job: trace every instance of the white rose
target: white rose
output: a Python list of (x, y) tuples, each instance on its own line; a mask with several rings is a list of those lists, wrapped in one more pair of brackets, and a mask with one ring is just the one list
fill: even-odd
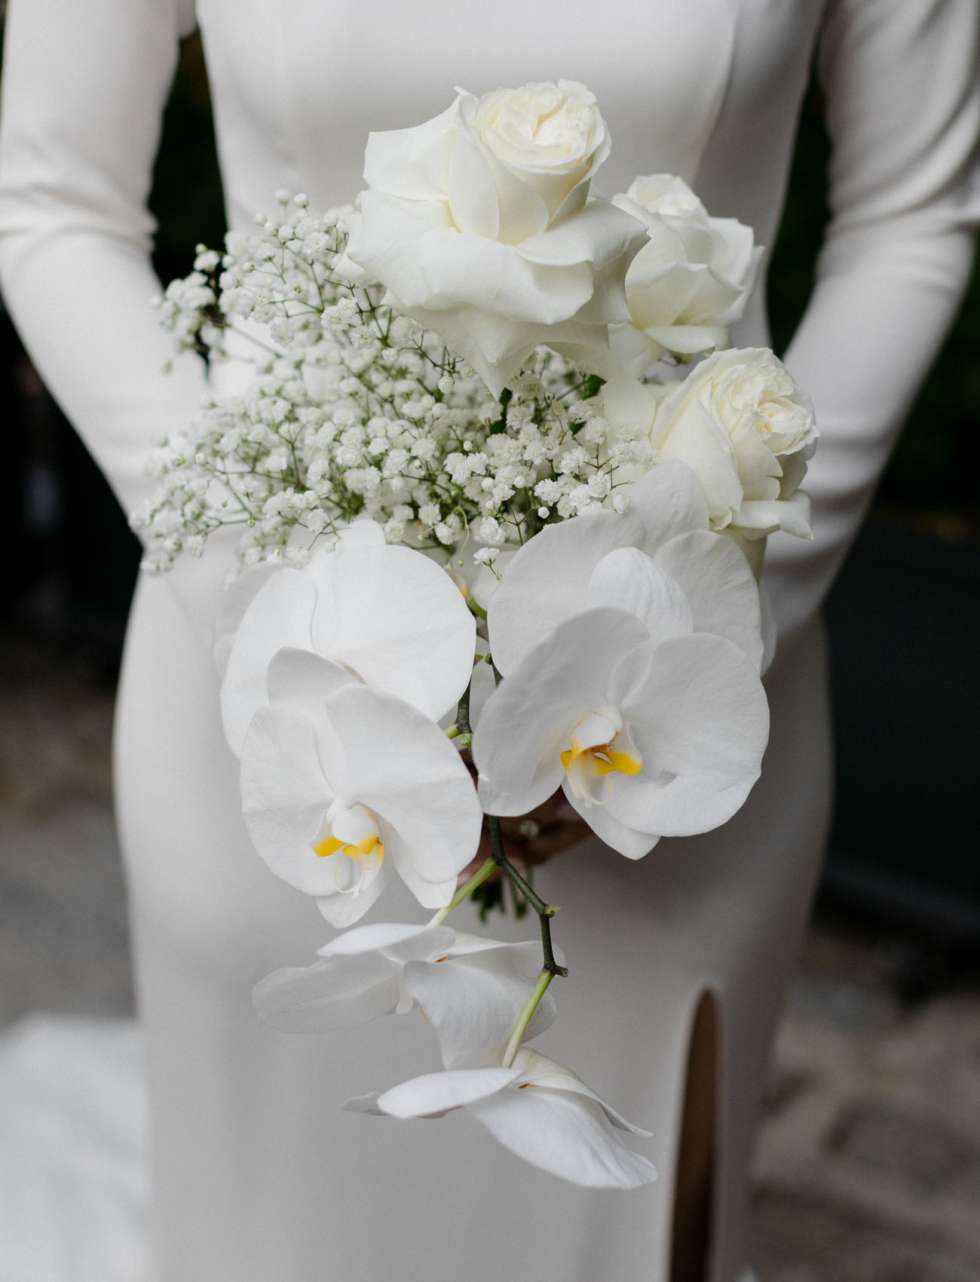
[(615, 328), (610, 341), (625, 371), (641, 377), (664, 351), (688, 355), (724, 346), (728, 341), (728, 327), (742, 315), (753, 286), (762, 249), (754, 246), (752, 229), (734, 219), (711, 218), (694, 193), (681, 179), (671, 175), (654, 175), (636, 179), (626, 194), (615, 197), (613, 202), (645, 223), (649, 238), (629, 265), (625, 282), (630, 324)]
[[(517, 242), (545, 230), (551, 222), (585, 205), (592, 175), (608, 156), (611, 146), (608, 131), (593, 94), (577, 82), (561, 81), (556, 84), (535, 82), (515, 90), (499, 89), (483, 96), (478, 102), (468, 97), (462, 106), (469, 125), (494, 160), (526, 190), (503, 205), (499, 239)], [(495, 185), (507, 195), (507, 179), (497, 172)]]
[(644, 228), (632, 215), (588, 193), (591, 176), (609, 152), (608, 132), (592, 94), (581, 85), (563, 82), (496, 91), (479, 99), (462, 91), (447, 112), (415, 128), (370, 135), (365, 160), (365, 183), (348, 252), (370, 277), (385, 284), (394, 303), (467, 359), (497, 395), (540, 342), (554, 345), (601, 373), (609, 366), (607, 325), (629, 320), (623, 286), (626, 264), (643, 238)]
[(767, 349), (734, 349), (714, 354), (697, 365), (684, 381), (672, 387), (658, 403), (650, 437), (661, 459), (680, 459), (696, 472), (706, 496), (711, 526), (753, 542), (780, 528), (794, 535), (810, 538), (809, 501), (799, 488), (818, 437), (811, 405), (781, 362)]

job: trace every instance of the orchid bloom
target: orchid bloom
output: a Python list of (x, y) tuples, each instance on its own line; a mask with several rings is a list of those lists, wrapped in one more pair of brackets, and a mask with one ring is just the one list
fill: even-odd
[(507, 816), (527, 814), (562, 786), (568, 801), (606, 844), (632, 859), (644, 856), (662, 836), (697, 834), (722, 825), (739, 809), (759, 775), (768, 735), (768, 708), (755, 657), (751, 661), (730, 639), (694, 630), (693, 612), (675, 583), (645, 554), (627, 547), (608, 554), (591, 574), (589, 593), (594, 605), (565, 621), (529, 652), (487, 701), (474, 737), (473, 753), (480, 775), (480, 797), (488, 814)]
[[(597, 566), (614, 550), (633, 548), (647, 556), (657, 573), (643, 571), (635, 582), (663, 598), (663, 609), (690, 616), (685, 630), (728, 638), (758, 668), (762, 660), (759, 590), (747, 562), (736, 546), (708, 530), (708, 511), (696, 475), (681, 462), (660, 464), (629, 490), (630, 507), (622, 514), (604, 510), (545, 527), (513, 556), (488, 605), (488, 625), (491, 651), (496, 668), (507, 677), (557, 627), (597, 602), (592, 582)], [(603, 597), (602, 604), (617, 604)]]
[[(512, 944), (458, 932), (443, 924), (372, 923), (349, 930), (318, 950), (318, 960), (310, 966), (277, 970), (260, 981), (253, 991), (253, 1005), (262, 1020), (285, 1032), (320, 1033), (356, 1026), (383, 1015), (408, 1012), (416, 1006), (412, 984), (424, 987), (424, 976), (429, 969), (443, 967), (451, 985), (461, 981), (483, 994), (495, 989), (523, 994), (540, 961), (540, 945), (535, 942)], [(553, 998), (547, 994), (532, 1023), (532, 1036), (554, 1020), (556, 1012)]]
[[(407, 547), (386, 544), (381, 527), (372, 521), (358, 521), (343, 531), (334, 547), (317, 552), (303, 570), (285, 566), (256, 579), (262, 585), (244, 609), (228, 657), (221, 690), (222, 715), (229, 746), (239, 755), (254, 713), (268, 701), (267, 672), (274, 653), (285, 647), (311, 652), (334, 662), (376, 689), (404, 700), (434, 721), (453, 708), (469, 682), (475, 650), (475, 622), (458, 588), (440, 566), (423, 554)], [(229, 630), (230, 620), (224, 620), (223, 634)]]
[[(400, 1118), (437, 1118), (462, 1107), (483, 1124), (500, 1143), (530, 1164), (582, 1186), (629, 1189), (652, 1183), (657, 1171), (647, 1159), (629, 1150), (618, 1133), (648, 1134), (625, 1120), (571, 1071), (523, 1045), (509, 1066), (501, 1064), (503, 1048), (531, 988), (531, 976), (520, 975), (521, 959), (501, 949), (482, 954), (480, 969), (409, 964), (404, 982), (438, 1035), (446, 1071), (423, 1075), (380, 1093), (372, 1093), (346, 1101), (348, 1110)], [(542, 1026), (532, 1021), (526, 1036), (534, 1037)]]
[(469, 774), (458, 753), (439, 727), (407, 702), (364, 685), (338, 665), (305, 651), (285, 649), (274, 656), (267, 673), (268, 703), (254, 714), (241, 751), (241, 790), (244, 819), (255, 848), (274, 873), (298, 889), (316, 897), (322, 914), (335, 926), (351, 925), (371, 907), (394, 872), (399, 875), (422, 905), (436, 910), (451, 902), (458, 875), (476, 853), (483, 818)]

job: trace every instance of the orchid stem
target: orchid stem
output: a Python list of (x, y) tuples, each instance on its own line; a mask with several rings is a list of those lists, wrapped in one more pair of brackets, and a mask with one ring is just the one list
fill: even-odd
[(473, 876), (459, 888), (450, 903), (442, 909), (438, 911), (429, 923), (430, 927), (439, 925), (446, 920), (452, 911), (468, 899), (471, 895), (477, 889), (497, 871), (497, 863), (492, 857), (488, 857)]
[(471, 693), (469, 684), (468, 684), (459, 701), (457, 712), (456, 723), (457, 729), (459, 734), (468, 735), (472, 736), (472, 728), (469, 715), (470, 705), (470, 697)]
[(521, 874), (509, 859), (504, 848), (500, 819), (495, 816), (487, 816), (492, 858), (539, 917), (543, 954), (543, 969), (552, 976), (567, 976), (567, 968), (559, 965), (555, 958), (551, 935), (551, 919), (558, 911), (558, 907), (545, 902)]
[(527, 1003), (519, 1015), (509, 1038), (502, 1060), (502, 1066), (506, 1068), (511, 1067), (520, 1048), (525, 1034), (538, 1007), (555, 975), (554, 971), (544, 968), (540, 973), (534, 989)]

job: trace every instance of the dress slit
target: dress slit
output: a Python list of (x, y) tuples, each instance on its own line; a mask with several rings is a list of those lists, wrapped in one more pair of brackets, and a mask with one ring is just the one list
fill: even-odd
[(714, 1212), (718, 1137), (721, 1036), (719, 1002), (716, 993), (704, 988), (698, 998), (692, 1017), (683, 1087), (683, 1104), (678, 1139), (671, 1232), (670, 1282), (708, 1282), (714, 1232)]

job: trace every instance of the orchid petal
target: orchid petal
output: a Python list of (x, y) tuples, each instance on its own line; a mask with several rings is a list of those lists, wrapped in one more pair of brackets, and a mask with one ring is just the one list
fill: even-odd
[(514, 1066), (523, 1069), (523, 1079), (536, 1086), (579, 1094), (598, 1104), (608, 1119), (616, 1128), (643, 1138), (652, 1138), (652, 1133), (630, 1122), (609, 1104), (573, 1072), (555, 1061), (531, 1049), (523, 1047), (516, 1058)]
[(657, 1170), (647, 1159), (627, 1148), (612, 1129), (601, 1106), (587, 1097), (528, 1084), (518, 1083), (469, 1104), (468, 1109), (491, 1133), (498, 1142), (524, 1160), (556, 1176), (585, 1187), (631, 1189), (655, 1182)]
[(362, 1024), (395, 1010), (400, 996), (400, 967), (377, 951), (361, 955), (340, 957), (319, 961), (305, 968), (286, 968), (275, 971), (259, 982), (253, 990), (253, 1004), (260, 1019), (282, 1031), (298, 1033), (321, 1033)]
[(371, 871), (371, 875), (361, 879), (355, 890), (336, 888), (330, 893), (316, 899), (316, 905), (322, 916), (333, 926), (339, 929), (345, 929), (360, 919), (370, 910), (380, 897), (393, 875), (390, 865), (384, 863)]
[(519, 1077), (519, 1070), (497, 1067), (486, 1067), (423, 1075), (402, 1083), (378, 1095), (361, 1096), (345, 1102), (344, 1107), (351, 1111), (368, 1111), (403, 1119), (440, 1117), (453, 1110), (479, 1101), (504, 1089)]
[[(445, 964), (410, 963), (405, 970), (404, 987), (417, 1001), (437, 1034), (444, 1065), (449, 1069), (477, 1067), (488, 1063), (499, 1062), (519, 1014), (526, 1005), (540, 971), (540, 943), (532, 942), (523, 944), (505, 944), (464, 954), (453, 954)], [(558, 1012), (551, 993), (545, 994), (525, 1037), (535, 1037), (553, 1023)]]
[(215, 624), (212, 652), (219, 679), (223, 682), (236, 634), (246, 610), (260, 590), (271, 577), (284, 567), (277, 561), (267, 561), (248, 568), (238, 575), (225, 590), (220, 611)]
[(727, 637), (753, 661), (762, 663), (761, 612), (758, 585), (746, 558), (730, 540), (708, 531), (692, 531), (665, 542), (652, 557), (655, 565), (679, 585), (691, 610), (693, 630)]
[(266, 671), (275, 652), (286, 646), (307, 650), (312, 649), (311, 627), (317, 591), (303, 571), (281, 566), (261, 587), (244, 612), (229, 654), (221, 692), (221, 710), (226, 737), (233, 752), (240, 755), (249, 725), (255, 712), (267, 702)]
[(318, 956), (324, 959), (353, 956), (378, 951), (401, 964), (408, 960), (437, 955), (448, 950), (455, 943), (455, 933), (450, 927), (400, 923), (372, 923), (348, 931), (336, 937), (318, 950)]
[(652, 643), (688, 634), (693, 630), (692, 611), (686, 596), (680, 585), (649, 556), (635, 548), (620, 548), (604, 557), (595, 567), (589, 581), (588, 594), (590, 606), (619, 608), (625, 610), (646, 624)]
[(335, 861), (317, 858), (312, 847), (333, 796), (319, 761), (316, 727), (310, 718), (291, 709), (266, 706), (256, 712), (243, 745), (241, 760), (241, 784), (243, 815), (253, 845), (274, 873), (301, 891), (315, 895), (332, 893), (336, 884)]
[[(496, 667), (506, 676), (555, 628), (587, 607), (589, 580), (597, 564), (612, 551), (633, 546), (652, 556), (661, 544), (675, 535), (707, 526), (707, 510), (694, 473), (682, 463), (660, 464), (631, 488), (629, 509), (622, 515), (607, 511), (577, 517), (545, 528), (528, 541), (511, 560), (488, 608), (488, 624), (491, 650)], [(554, 573), (554, 566), (561, 565), (561, 574)]]
[(337, 692), (326, 704), (324, 714), (345, 753), (344, 776), (336, 781), (337, 790), (371, 809), (392, 832), (391, 849), (386, 851), (404, 878), (406, 865), (422, 880), (434, 883), (452, 882), (476, 853), (483, 818), (470, 777), (457, 751), (439, 727), (405, 702), (365, 687), (351, 684)]
[(617, 778), (602, 799), (611, 816), (633, 829), (663, 835), (685, 835), (708, 831), (727, 821), (739, 809), (760, 774), (769, 728), (768, 706), (756, 664), (727, 640), (705, 634), (667, 641), (656, 648), (648, 679), (635, 690), (632, 708), (623, 708), (646, 768), (641, 776)]
[(659, 836), (629, 827), (614, 816), (606, 805), (584, 802), (577, 797), (566, 780), (562, 785), (566, 799), (598, 838), (608, 847), (629, 859), (637, 860), (647, 855), (659, 841)]
[(345, 686), (359, 683), (357, 678), (344, 668), (310, 651), (284, 647), (274, 655), (268, 667), (266, 680), (269, 702), (290, 707), (301, 713), (313, 712), (315, 708)]
[(419, 552), (401, 546), (359, 546), (322, 553), (306, 571), (317, 589), (311, 629), (312, 649), (347, 667), (375, 688), (407, 700), (435, 720), (453, 707), (470, 679), (475, 641), (475, 623), (456, 585), (440, 566)]
[(564, 773), (559, 754), (568, 746), (571, 731), (581, 716), (606, 703), (607, 680), (617, 660), (649, 639), (645, 625), (623, 610), (591, 609), (566, 620), (528, 654), (488, 700), (473, 740), (473, 755), (480, 774), (480, 795), (488, 814), (523, 815), (548, 798), (557, 788)]

